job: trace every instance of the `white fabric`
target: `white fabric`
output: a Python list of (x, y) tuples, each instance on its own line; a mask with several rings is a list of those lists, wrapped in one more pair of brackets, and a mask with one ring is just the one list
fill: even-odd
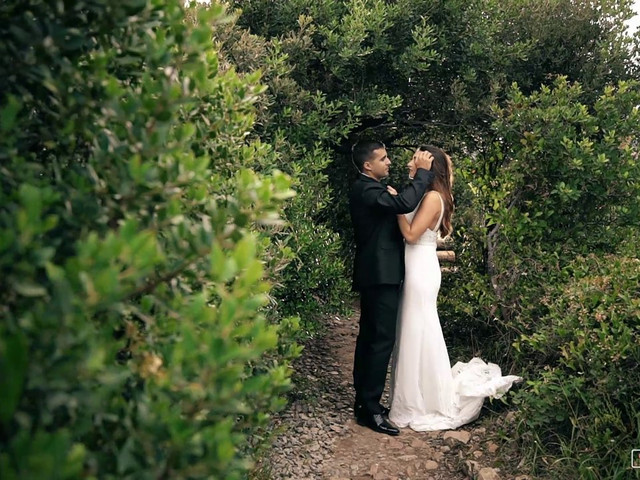
[[(440, 217), (434, 230), (427, 229), (416, 244), (405, 244), (405, 279), (399, 312), (397, 338), (392, 360), (391, 405), (389, 419), (399, 427), (409, 427), (417, 431), (455, 429), (476, 419), (479, 415), (485, 397), (500, 398), (514, 383), (523, 379), (515, 375), (503, 376), (499, 366), (476, 358), (467, 363), (457, 362), (452, 369), (437, 312), (437, 297), (441, 281), (441, 273), (436, 251), (437, 234), (444, 212), (444, 202), (440, 196), (441, 204)], [(408, 221), (412, 221), (419, 206), (413, 212), (406, 215)]]

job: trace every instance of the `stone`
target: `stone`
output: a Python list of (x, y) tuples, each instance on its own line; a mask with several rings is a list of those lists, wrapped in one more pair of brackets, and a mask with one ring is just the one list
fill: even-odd
[(479, 471), (480, 467), (479, 463), (473, 460), (468, 460), (463, 464), (462, 468), (463, 472), (470, 478), (475, 478), (478, 471)]
[(480, 469), (478, 473), (477, 480), (500, 480), (497, 470), (492, 468), (485, 467)]
[(424, 469), (427, 470), (435, 470), (439, 468), (439, 467), (438, 463), (432, 460), (429, 460), (424, 463)]
[(403, 447), (403, 445), (398, 439), (387, 437), (390, 438), (389, 443), (389, 448), (394, 449), (404, 448)]
[[(315, 337), (305, 343), (304, 354), (295, 361), (296, 376), (302, 381), (296, 397), (283, 412), (273, 415), (273, 430), (278, 432), (274, 446), (263, 465), (270, 470), (272, 480), (300, 479), (309, 480), (438, 480), (461, 479), (465, 470), (471, 471), (473, 480), (497, 480), (497, 474), (508, 476), (509, 480), (534, 480), (528, 476), (514, 477), (495, 469), (486, 469), (478, 462), (479, 452), (484, 454), (479, 460), (489, 464), (490, 453), (498, 452), (500, 443), (489, 435), (493, 428), (468, 426), (458, 431), (415, 432), (405, 429), (399, 438), (376, 434), (369, 429), (358, 426), (353, 419), (353, 393), (350, 371), (357, 330), (357, 318), (336, 318), (332, 335)], [(496, 417), (504, 424), (515, 418), (515, 414), (508, 417), (506, 413)], [(388, 390), (383, 394), (382, 403), (388, 405)]]
[(416, 438), (415, 440), (414, 438), (410, 445), (413, 448), (420, 449), (424, 447), (425, 447), (425, 442), (424, 442), (421, 440)]
[(483, 456), (483, 452), (481, 450), (477, 450), (472, 453), (472, 454), (474, 457), (474, 458), (478, 459), (482, 457)]
[(417, 455), (413, 455), (409, 454), (410, 455), (404, 455), (397, 457), (397, 460), (404, 462), (407, 462), (417, 460)]
[(467, 431), (462, 430), (460, 431), (449, 431), (445, 433), (443, 439), (445, 444), (451, 447), (455, 446), (459, 444), (467, 444), (471, 438), (471, 434)]

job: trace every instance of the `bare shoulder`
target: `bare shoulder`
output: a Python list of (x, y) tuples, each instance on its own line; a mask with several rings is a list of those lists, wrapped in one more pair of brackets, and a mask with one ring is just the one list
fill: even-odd
[(420, 215), (424, 218), (431, 219), (432, 216), (435, 217), (439, 214), (441, 208), (441, 204), (440, 200), (439, 193), (433, 190), (426, 193), (424, 198), (420, 206), (419, 211)]
[(430, 207), (436, 207), (440, 208), (440, 195), (437, 191), (433, 190), (431, 190), (425, 194), (425, 198), (423, 202), (424, 203), (428, 205)]

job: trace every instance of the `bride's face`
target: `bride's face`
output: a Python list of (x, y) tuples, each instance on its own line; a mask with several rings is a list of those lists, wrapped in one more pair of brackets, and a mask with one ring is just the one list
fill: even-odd
[(417, 168), (415, 164), (415, 160), (412, 156), (411, 158), (407, 164), (406, 163), (408, 170), (409, 178), (413, 179), (416, 173), (417, 169)]

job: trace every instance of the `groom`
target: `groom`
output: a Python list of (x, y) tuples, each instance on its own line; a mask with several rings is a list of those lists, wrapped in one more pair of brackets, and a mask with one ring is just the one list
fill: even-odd
[(353, 374), (356, 394), (354, 411), (358, 424), (389, 435), (399, 435), (399, 430), (385, 418), (389, 410), (381, 405), (380, 401), (384, 388), (389, 360), (394, 346), (396, 334), (396, 320), (399, 301), (400, 285), (404, 277), (404, 242), (397, 223), (396, 215), (410, 212), (414, 210), (433, 180), (433, 173), (429, 171), (433, 158), (429, 152), (417, 151), (414, 156), (418, 170), (409, 186), (398, 195), (392, 195), (380, 181), (388, 176), (391, 163), (383, 143), (375, 141), (359, 141), (353, 148), (352, 159), (360, 173), (349, 194), (350, 212), (355, 234), (356, 249), (353, 279), (353, 289), (360, 292), (361, 315), (355, 353)]

